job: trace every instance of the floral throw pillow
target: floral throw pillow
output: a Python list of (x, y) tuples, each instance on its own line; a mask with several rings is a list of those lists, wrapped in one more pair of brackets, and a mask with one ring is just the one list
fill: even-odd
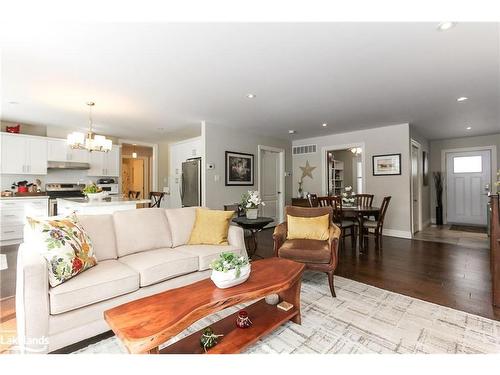
[(79, 222), (75, 214), (73, 214), (65, 218), (59, 219), (49, 219), (45, 220), (28, 217), (27, 219), (29, 224), (35, 233), (35, 237), (40, 244), (37, 248), (42, 250), (42, 254), (48, 263), (49, 282), (50, 286), (54, 287), (60, 284), (82, 272), (96, 265), (97, 261), (93, 251), (92, 241), (91, 240)]

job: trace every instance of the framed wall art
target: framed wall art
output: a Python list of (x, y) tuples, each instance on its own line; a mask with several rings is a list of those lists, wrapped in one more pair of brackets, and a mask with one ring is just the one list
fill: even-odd
[(250, 186), (254, 185), (254, 155), (236, 152), (226, 151), (225, 154), (225, 186)]
[(401, 154), (387, 154), (383, 155), (374, 155), (372, 158), (373, 172), (373, 176), (397, 175), (401, 175)]

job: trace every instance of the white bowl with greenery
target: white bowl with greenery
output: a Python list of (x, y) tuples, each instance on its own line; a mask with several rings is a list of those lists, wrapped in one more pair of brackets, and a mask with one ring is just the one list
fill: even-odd
[(94, 184), (93, 182), (92, 184), (86, 185), (82, 192), (83, 192), (84, 196), (85, 194), (89, 200), (90, 201), (99, 200), (105, 197), (106, 196), (106, 192), (102, 191), (102, 189)]
[(250, 275), (251, 267), (248, 258), (244, 256), (239, 256), (231, 252), (222, 252), (220, 256), (211, 263), (210, 267), (212, 270), (211, 279), (218, 288), (223, 289), (238, 285), (246, 281)]

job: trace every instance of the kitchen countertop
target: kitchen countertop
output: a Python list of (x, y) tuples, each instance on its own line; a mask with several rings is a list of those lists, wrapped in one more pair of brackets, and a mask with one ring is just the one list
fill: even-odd
[(152, 201), (149, 199), (135, 199), (119, 197), (106, 197), (100, 200), (94, 200), (90, 201), (86, 198), (58, 198), (58, 201), (63, 201), (63, 204), (68, 204), (74, 205), (80, 207), (98, 207), (103, 206), (124, 205), (148, 204)]
[(22, 199), (47, 199), (49, 198), (48, 195), (34, 195), (30, 196), (16, 196), (4, 197), (0, 197), (0, 200), (17, 200)]

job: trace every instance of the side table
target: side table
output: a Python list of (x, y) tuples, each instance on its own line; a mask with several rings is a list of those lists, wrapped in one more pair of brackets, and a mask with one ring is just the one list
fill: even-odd
[(257, 254), (257, 246), (258, 248), (257, 239), (257, 233), (261, 231), (267, 225), (274, 221), (274, 219), (267, 217), (259, 217), (256, 219), (249, 219), (245, 217), (235, 217), (232, 221), (240, 226), (244, 229), (250, 231), (251, 235), (247, 244), (249, 258), (256, 256), (263, 258)]

